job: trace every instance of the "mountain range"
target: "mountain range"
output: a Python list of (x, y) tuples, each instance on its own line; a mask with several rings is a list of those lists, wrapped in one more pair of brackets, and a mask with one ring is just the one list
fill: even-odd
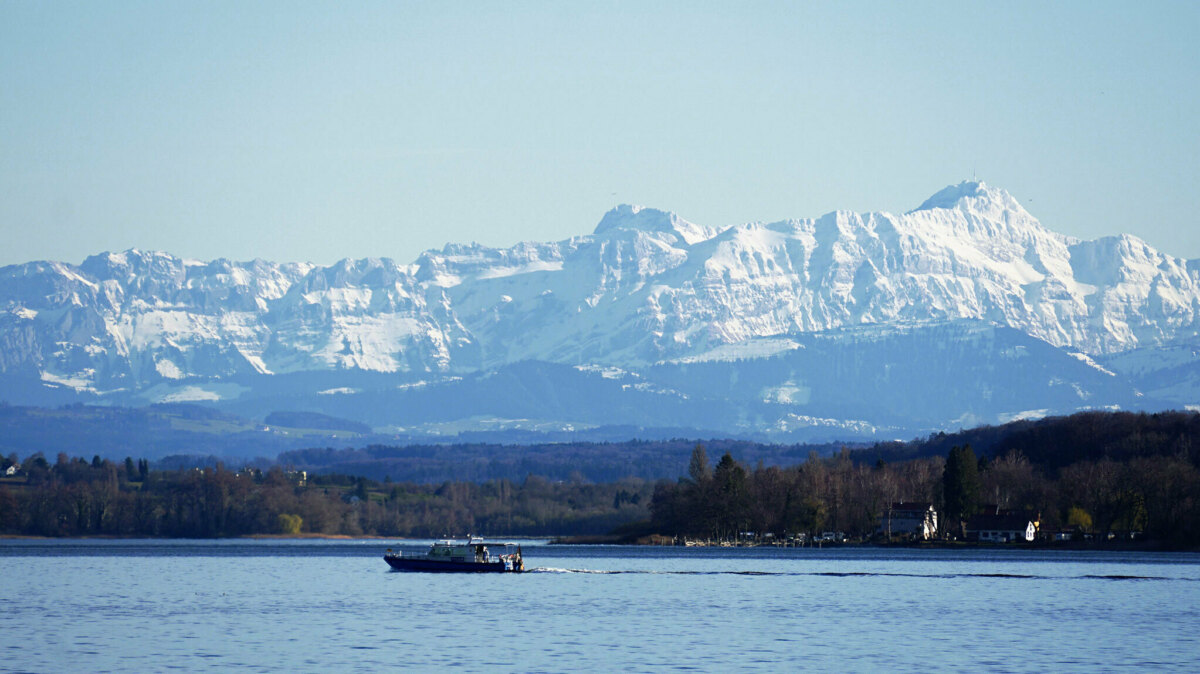
[(0, 268), (0, 398), (22, 405), (202, 403), (260, 420), (277, 411), (319, 412), (367, 424), (377, 432), (436, 437), (514, 430), (581, 433), (612, 427), (653, 428), (792, 441), (886, 438), (1092, 409), (1151, 410), (1200, 406), (1200, 261), (1174, 258), (1127, 234), (1084, 242), (1049, 230), (1004, 190), (971, 180), (945, 188), (907, 214), (835, 212), (816, 218), (717, 227), (697, 225), (669, 212), (623, 204), (605, 214), (592, 233), (557, 242), (520, 244), (507, 248), (452, 244), (403, 265), (387, 258), (346, 259), (329, 266), (301, 263), (198, 261), (138, 250), (94, 255), (80, 263), (32, 262)]

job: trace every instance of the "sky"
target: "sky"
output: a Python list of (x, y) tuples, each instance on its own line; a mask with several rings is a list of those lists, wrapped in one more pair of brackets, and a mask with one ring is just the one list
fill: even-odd
[(501, 246), (588, 234), (611, 207), (627, 202), (669, 210), (703, 226), (817, 216), (835, 210), (907, 212), (944, 186), (975, 176), (1007, 190), (1049, 228), (1082, 239), (1130, 232), (1170, 255), (1200, 259), (1200, 39), (1200, 3), (766, 2), (355, 2), (10, 2), (0, 11), (0, 265), (45, 258), (77, 263), (90, 254), (136, 247), (200, 259), (226, 258), (331, 263), (343, 257), (391, 257), (403, 263), (450, 241)]

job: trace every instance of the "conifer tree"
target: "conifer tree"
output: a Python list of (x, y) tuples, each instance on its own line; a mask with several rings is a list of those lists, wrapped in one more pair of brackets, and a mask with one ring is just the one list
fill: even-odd
[(964, 522), (978, 511), (981, 487), (977, 459), (969, 444), (962, 447), (955, 446), (951, 449), (946, 462), (943, 474), (943, 493), (946, 516), (946, 521), (956, 523), (960, 536), (963, 532)]
[(694, 448), (690, 459), (688, 471), (689, 476), (694, 483), (699, 484), (707, 481), (711, 476), (711, 469), (703, 444), (697, 444)]

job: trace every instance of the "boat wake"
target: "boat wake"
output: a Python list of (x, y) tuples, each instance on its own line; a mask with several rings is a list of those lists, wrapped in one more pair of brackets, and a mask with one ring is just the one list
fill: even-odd
[(577, 569), (554, 567), (535, 567), (526, 569), (526, 573), (582, 574), (621, 575), (672, 575), (695, 576), (726, 576), (730, 575), (751, 576), (830, 577), (862, 578), (879, 577), (892, 577), (950, 579), (988, 578), (1022, 580), (1098, 580), (1121, 581), (1185, 581), (1200, 582), (1200, 579), (1153, 576), (1121, 575), (1097, 575), (1063, 576), (999, 573), (955, 573), (935, 574), (872, 572), (780, 572), (747, 570), (707, 571), (694, 571), (682, 570), (674, 571)]
[(553, 567), (533, 567), (525, 570), (525, 573), (558, 573), (563, 574), (572, 573), (595, 574), (611, 574), (634, 573), (641, 573), (636, 571), (604, 570), (582, 569), (573, 569)]

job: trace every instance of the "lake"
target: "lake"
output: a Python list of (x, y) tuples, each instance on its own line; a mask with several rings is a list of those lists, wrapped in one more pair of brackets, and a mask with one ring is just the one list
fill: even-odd
[(1076, 551), (835, 549), (715, 549), (606, 546), (552, 546), (525, 540), (526, 574), (441, 575), (392, 572), (380, 557), (388, 546), (423, 553), (429, 543), (369, 541), (46, 541), (0, 540), (0, 671), (363, 671), (377, 669), (496, 671), (660, 670), (859, 671), (989, 670), (994, 671), (1196, 671), (1200, 660), (1200, 555), (1184, 553), (1113, 553)]

